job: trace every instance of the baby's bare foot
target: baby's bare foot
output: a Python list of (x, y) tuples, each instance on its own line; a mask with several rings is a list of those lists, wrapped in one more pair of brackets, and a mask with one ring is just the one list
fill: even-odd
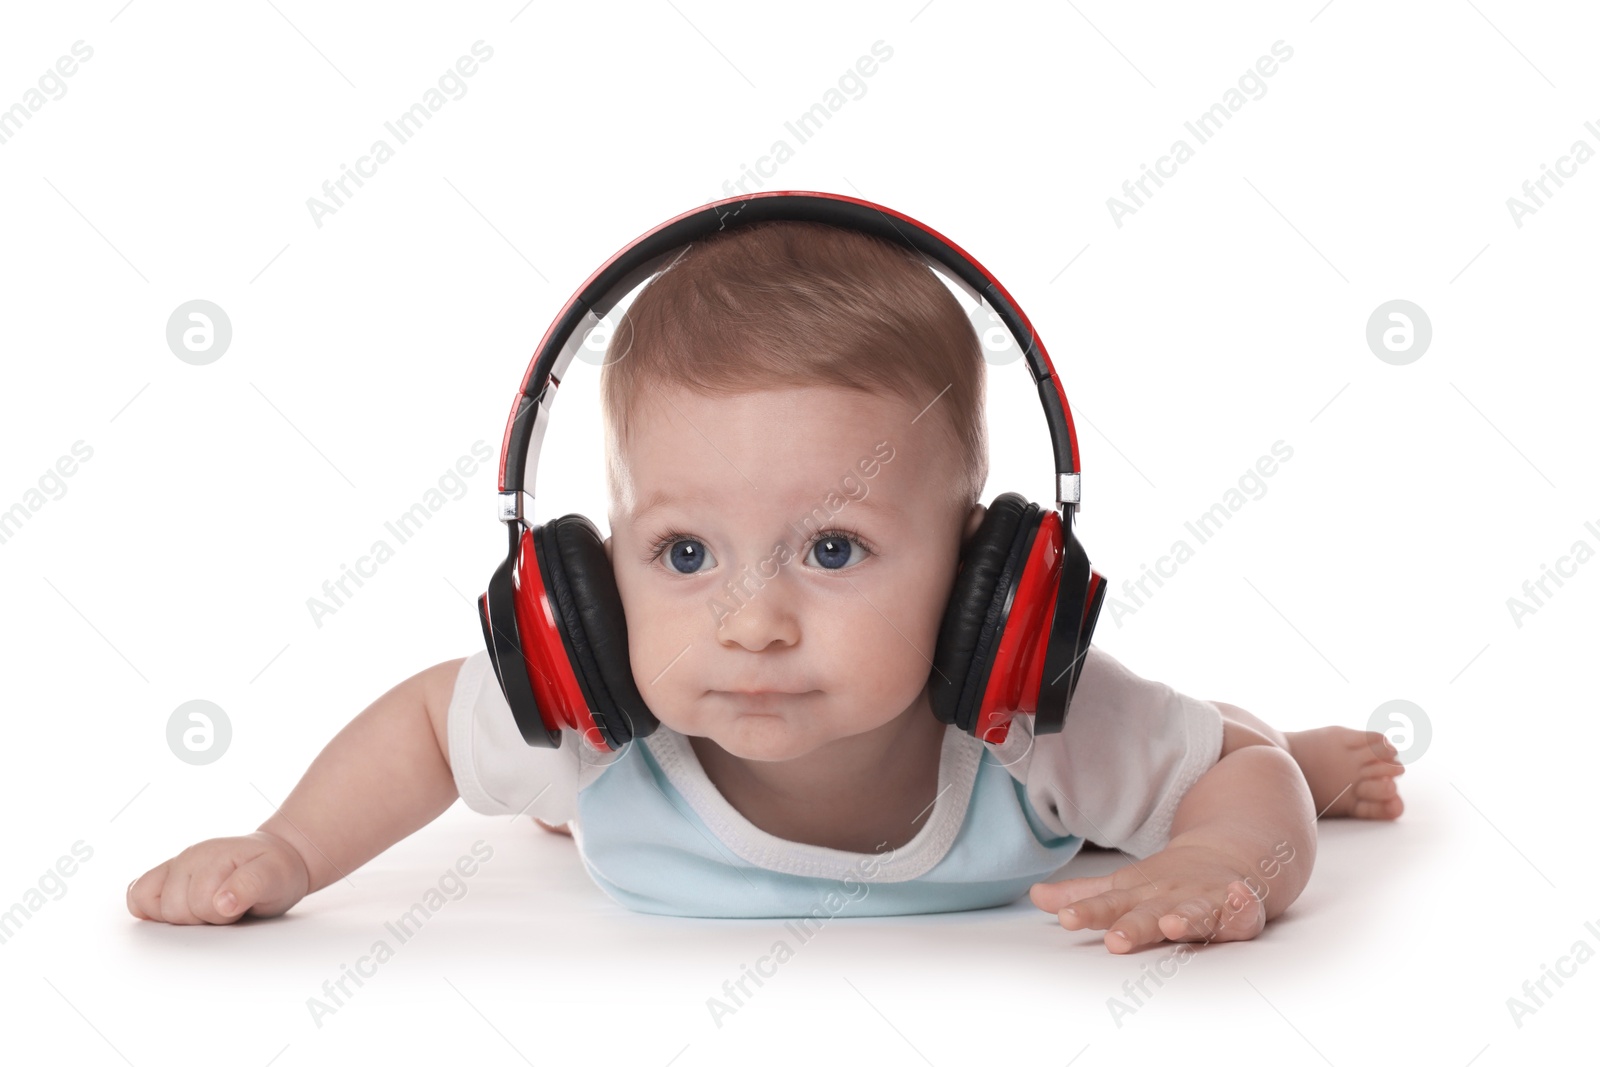
[(1382, 733), (1334, 726), (1286, 733), (1290, 751), (1306, 777), (1319, 818), (1348, 817), (1375, 819), (1395, 819), (1404, 811), (1404, 805), (1398, 794), (1396, 777), (1405, 772), (1405, 766), (1396, 759), (1397, 751)]

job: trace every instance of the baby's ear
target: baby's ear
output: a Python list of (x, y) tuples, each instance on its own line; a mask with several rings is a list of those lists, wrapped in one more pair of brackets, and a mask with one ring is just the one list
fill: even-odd
[(978, 502), (969, 513), (962, 537), (962, 547), (966, 547), (981, 525), (986, 515), (986, 507)]

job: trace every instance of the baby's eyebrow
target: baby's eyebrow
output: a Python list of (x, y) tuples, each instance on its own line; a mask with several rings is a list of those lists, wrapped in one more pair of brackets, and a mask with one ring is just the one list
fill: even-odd
[(635, 520), (640, 520), (649, 513), (659, 508), (675, 503), (706, 503), (711, 502), (707, 495), (696, 492), (686, 493), (680, 498), (675, 498), (665, 490), (659, 489), (646, 495), (641, 505), (634, 513)]
[[(670, 504), (715, 504), (720, 502), (715, 498), (693, 490), (676, 497), (664, 489), (657, 489), (645, 495), (641, 505), (634, 514), (635, 521), (640, 521), (650, 512)], [(859, 499), (852, 499), (846, 494), (835, 489), (829, 491), (838, 493), (846, 502), (846, 508), (866, 508), (885, 514), (903, 518), (905, 511), (901, 506), (886, 499), (880, 494), (868, 493)], [(827, 494), (823, 494), (813, 503), (812, 508), (828, 513), (831, 509), (826, 506)], [(801, 511), (796, 514), (803, 517), (811, 511)]]

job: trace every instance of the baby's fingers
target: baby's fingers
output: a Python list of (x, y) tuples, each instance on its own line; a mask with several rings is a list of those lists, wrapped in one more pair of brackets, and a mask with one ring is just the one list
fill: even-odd
[(126, 891), (126, 904), (131, 914), (140, 919), (155, 921), (161, 921), (159, 906), (163, 886), (167, 878), (169, 863), (163, 863), (131, 881)]
[[(1126, 907), (1116, 900), (1117, 892), (1109, 893), (1063, 910), (1061, 924), (1068, 929), (1076, 929), (1085, 924), (1096, 929), (1111, 926), (1103, 942), (1109, 951), (1120, 954), (1165, 940), (1206, 942), (1251, 939), (1258, 935), (1266, 924), (1264, 904), (1252, 893), (1244, 882), (1236, 880), (1219, 893), (1182, 900), (1169, 896), (1151, 896), (1138, 903), (1126, 898)], [(1098, 921), (1101, 910), (1086, 924), (1069, 921), (1069, 910), (1087, 907), (1109, 907), (1114, 918), (1109, 922)]]
[(1058, 912), (1058, 921), (1063, 928), (1070, 930), (1093, 929), (1105, 929), (1137, 907), (1151, 895), (1151, 889), (1145, 888), (1110, 889), (1101, 893), (1082, 897), (1064, 905)]
[(1194, 898), (1179, 905), (1160, 917), (1160, 930), (1168, 939), (1176, 941), (1224, 941), (1253, 939), (1264, 929), (1266, 924), (1265, 905), (1242, 880), (1228, 884), (1224, 899), (1219, 904), (1203, 897)]
[(1117, 917), (1103, 940), (1108, 951), (1119, 954), (1130, 952), (1137, 948), (1163, 941), (1167, 936), (1163, 929), (1162, 920), (1173, 912), (1171, 898), (1156, 898), (1148, 900)]
[(273, 853), (264, 853), (239, 866), (222, 882), (208, 902), (208, 906), (218, 915), (217, 922), (233, 922), (252, 909), (257, 917), (275, 916), (284, 912), (301, 898), (292, 889), (292, 874)]
[(191, 877), (187, 891), (187, 904), (189, 912), (199, 921), (208, 924), (226, 924), (236, 921), (244, 909), (222, 906), (221, 888), (237, 871), (234, 861), (227, 861), (216, 866), (197, 869)]
[(160, 897), (156, 913), (162, 921), (174, 924), (193, 924), (199, 921), (192, 914), (188, 905), (188, 891), (191, 874), (187, 868), (180, 864), (176, 868), (169, 871), (160, 891)]
[(1113, 880), (1111, 875), (1075, 878), (1049, 883), (1045, 882), (1035, 883), (1029, 890), (1030, 900), (1042, 910), (1057, 913), (1066, 906), (1080, 900), (1097, 895), (1112, 888)]

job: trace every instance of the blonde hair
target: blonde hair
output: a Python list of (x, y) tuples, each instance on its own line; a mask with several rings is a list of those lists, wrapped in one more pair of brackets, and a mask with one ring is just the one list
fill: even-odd
[(768, 388), (828, 385), (898, 396), (938, 418), (958, 463), (952, 474), (952, 498), (968, 510), (979, 498), (989, 475), (985, 406), (986, 367), (979, 339), (959, 302), (918, 253), (876, 237), (822, 223), (775, 221), (750, 224), (696, 243), (642, 289), (622, 317), (608, 344), (600, 383), (607, 444), (607, 479), (614, 500), (622, 483), (621, 455), (637, 400), (659, 386), (678, 386), (703, 395), (728, 397)]

